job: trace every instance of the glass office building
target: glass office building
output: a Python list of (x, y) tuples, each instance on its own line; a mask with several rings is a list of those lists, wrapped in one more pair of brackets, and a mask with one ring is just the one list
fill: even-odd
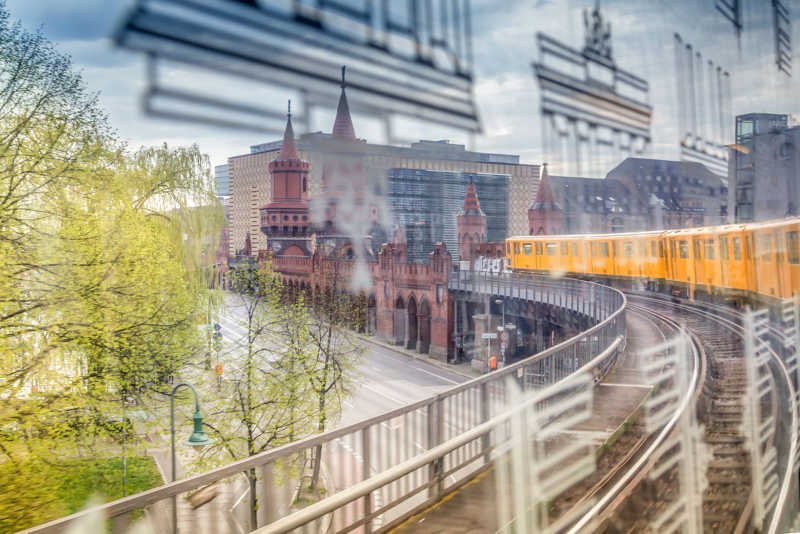
[[(435, 243), (443, 242), (455, 259), (458, 255), (457, 216), (462, 206), (469, 181), (473, 180), (481, 207), (487, 218), (486, 242), (502, 241), (507, 237), (508, 189), (509, 175), (400, 168), (390, 168), (387, 173), (387, 190), (386, 201), (390, 212), (390, 220), (403, 228), (408, 245), (407, 252), (409, 261), (426, 262)], [(379, 247), (379, 241), (374, 239), (373, 244)]]

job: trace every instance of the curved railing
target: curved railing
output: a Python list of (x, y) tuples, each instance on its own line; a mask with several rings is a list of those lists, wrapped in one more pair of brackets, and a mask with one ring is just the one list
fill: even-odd
[[(497, 446), (492, 433), (480, 431), (501, 414), (510, 378), (524, 390), (541, 389), (559, 382), (578, 371), (590, 373), (595, 384), (610, 369), (624, 344), (626, 299), (618, 290), (585, 281), (520, 275), (456, 274), (451, 280), (457, 289), (535, 300), (579, 311), (596, 320), (597, 325), (562, 343), (495, 372), (464, 383), (428, 398), (342, 428), (315, 435), (237, 462), (23, 531), (27, 533), (62, 532), (69, 524), (94, 511), (114, 520), (116, 532), (124, 532), (131, 512), (144, 507), (156, 534), (171, 532), (171, 497), (195, 493), (191, 499), (177, 498), (181, 534), (192, 530), (192, 521), (217, 522), (222, 529), (210, 530), (243, 534), (264, 526), (268, 532), (287, 532), (301, 526), (307, 532), (383, 532), (440, 499), (484, 471), (490, 463), (490, 454)], [(302, 511), (302, 495), (298, 491), (314, 450), (322, 446), (322, 477), (330, 488), (334, 479), (340, 495), (327, 495), (318, 504)], [(249, 497), (250, 486), (245, 474), (253, 470), (257, 473), (256, 500)], [(323, 512), (308, 514), (308, 510), (329, 501)], [(364, 482), (372, 478), (377, 485), (364, 490)], [(306, 512), (308, 519), (298, 523), (296, 513)], [(288, 520), (293, 525), (289, 530), (278, 528)], [(440, 454), (443, 444), (457, 444)], [(257, 510), (250, 510), (254, 500)]]

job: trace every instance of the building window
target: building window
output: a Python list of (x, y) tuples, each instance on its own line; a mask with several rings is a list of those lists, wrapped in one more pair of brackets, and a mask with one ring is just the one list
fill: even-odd
[(679, 243), (679, 251), (680, 259), (688, 259), (688, 244), (687, 240), (680, 240)]
[(302, 191), (305, 192), (306, 192), (307, 188), (306, 179), (304, 176), (302, 183)]
[(547, 256), (555, 256), (556, 254), (556, 244), (554, 243), (546, 243), (546, 252)]
[(795, 265), (800, 264), (800, 242), (798, 239), (798, 231), (792, 232), (787, 232), (787, 244), (788, 262)]
[(623, 219), (619, 217), (615, 217), (612, 221), (612, 233), (622, 233), (624, 229), (624, 226)]

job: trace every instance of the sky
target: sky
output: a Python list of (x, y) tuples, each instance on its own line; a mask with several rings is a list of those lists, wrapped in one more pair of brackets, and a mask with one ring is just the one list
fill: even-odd
[[(691, 0), (605, 0), (601, 9), (612, 25), (612, 44), (617, 65), (649, 81), (652, 111), (652, 157), (678, 159), (680, 138), (676, 95), (674, 34), (731, 72), (734, 82), (732, 114), (756, 111), (797, 113), (797, 81), (775, 75), (770, 2), (743, 0), (746, 28), (738, 40), (732, 26), (715, 11), (711, 0), (702, 3)], [(92, 92), (99, 92), (101, 103), (118, 135), (134, 147), (164, 143), (182, 145), (197, 143), (215, 165), (225, 163), (230, 156), (248, 153), (250, 145), (281, 139), (282, 135), (206, 126), (151, 117), (142, 112), (141, 100), (146, 78), (145, 61), (141, 54), (115, 48), (110, 38), (134, 3), (124, 0), (6, 0), (12, 20), (20, 20), (29, 31), (38, 28), (64, 53), (70, 55)], [(524, 163), (541, 163), (547, 156), (543, 147), (539, 90), (531, 65), (538, 57), (536, 34), (541, 32), (577, 49), (582, 48), (584, 36), (583, 10), (594, 5), (594, 0), (472, 0), (473, 40), (475, 67), (474, 91), (483, 131), (474, 138), (456, 131), (450, 139), (481, 151), (519, 155)], [(289, 93), (238, 79), (219, 80), (175, 63), (162, 70), (164, 78), (186, 87), (214, 87), (238, 100), (283, 109)], [(371, 142), (386, 142), (381, 124), (372, 118), (353, 115), (357, 135)], [(309, 119), (309, 131), (330, 131), (334, 115), (333, 109), (318, 110)], [(421, 128), (407, 133), (409, 139), (440, 139), (438, 130)], [(800, 74), (800, 63), (793, 57), (795, 72)]]

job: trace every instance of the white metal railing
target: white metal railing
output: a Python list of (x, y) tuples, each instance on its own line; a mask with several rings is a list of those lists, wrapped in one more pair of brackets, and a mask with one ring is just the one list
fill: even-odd
[[(186, 499), (178, 498), (179, 505), (186, 508), (184, 515), (202, 515), (203, 520), (224, 525), (236, 524), (239, 532), (249, 532), (297, 514), (298, 479), (304, 474), (298, 471), (316, 448), (322, 446), (322, 459), (340, 493), (321, 499), (328, 511), (304, 526), (308, 532), (318, 532), (325, 520), (331, 523), (330, 532), (346, 533), (363, 527), (365, 533), (385, 531), (468, 481), (490, 464), (490, 453), (497, 445), (490, 434), (478, 429), (496, 417), (507, 398), (506, 381), (510, 376), (525, 391), (544, 389), (572, 375), (576, 369), (591, 373), (594, 381), (599, 380), (614, 363), (618, 351), (624, 346), (626, 298), (615, 289), (579, 280), (546, 280), (542, 277), (476, 274), (462, 280), (456, 272), (455, 284), (472, 284), (475, 291), (552, 303), (587, 315), (599, 324), (564, 342), (502, 369), (464, 383), (431, 397), (347, 426), (308, 437), (240, 461), (23, 531), (38, 534), (61, 532), (72, 523), (92, 512), (100, 512), (115, 522), (115, 531), (125, 532), (131, 512), (221, 482), (215, 499), (192, 513)], [(240, 497), (245, 473), (255, 469), (258, 477), (256, 522), (252, 523), (249, 497), (234, 503), (233, 496)], [(374, 488), (352, 500), (354, 488)], [(434, 462), (419, 460), (422, 455), (440, 458)], [(406, 467), (421, 465), (405, 473)], [(157, 534), (168, 530), (155, 528)]]

